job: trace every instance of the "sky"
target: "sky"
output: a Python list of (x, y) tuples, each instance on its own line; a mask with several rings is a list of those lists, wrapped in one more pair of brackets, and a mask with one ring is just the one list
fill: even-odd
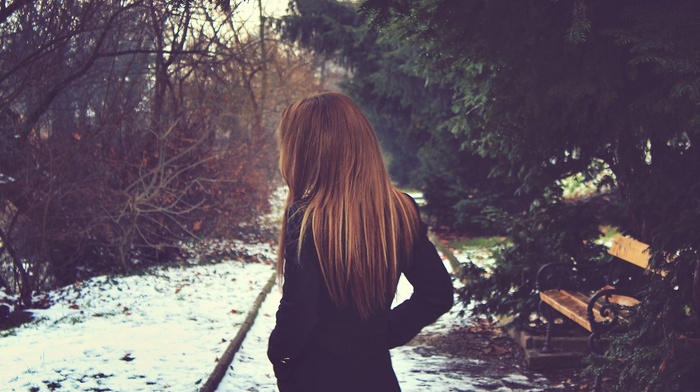
[[(236, 0), (240, 4), (235, 13), (243, 20), (249, 20), (253, 23), (257, 23), (259, 16), (258, 0)], [(285, 14), (288, 6), (288, 0), (262, 0), (263, 12), (264, 16), (272, 16), (277, 17)]]

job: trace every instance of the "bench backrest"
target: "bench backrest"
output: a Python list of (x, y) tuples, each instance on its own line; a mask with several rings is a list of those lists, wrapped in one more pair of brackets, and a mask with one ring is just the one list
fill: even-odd
[(644, 269), (648, 269), (650, 258), (649, 245), (636, 240), (630, 237), (622, 235), (615, 235), (612, 245), (608, 252), (611, 255), (640, 267)]

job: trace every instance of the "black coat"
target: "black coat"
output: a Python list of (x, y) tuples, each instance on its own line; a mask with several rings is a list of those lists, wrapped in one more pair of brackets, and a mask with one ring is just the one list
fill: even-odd
[(299, 234), (301, 213), (291, 213), (299, 207), (292, 206), (287, 213), (287, 230), (285, 234), (285, 265), (283, 293), (277, 314), (277, 323), (269, 338), (268, 356), (273, 365), (281, 392), (318, 392), (338, 391), (386, 392), (401, 391), (391, 364), (389, 349), (405, 344), (418, 334), (423, 327), (434, 322), (438, 317), (449, 310), (453, 303), (453, 289), (450, 277), (427, 234), (427, 226), (421, 222), (418, 238), (414, 245), (411, 260), (402, 267), (402, 272), (415, 289), (412, 297), (393, 309), (388, 309), (368, 320), (361, 320), (352, 309), (340, 309), (332, 303), (321, 274), (311, 233), (305, 238), (301, 254), (297, 258), (297, 241)]

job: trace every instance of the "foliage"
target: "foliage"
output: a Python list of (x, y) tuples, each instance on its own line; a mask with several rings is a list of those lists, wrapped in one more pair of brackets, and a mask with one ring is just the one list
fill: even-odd
[[(580, 2), (572, 9), (569, 2), (465, 1), (394, 2), (374, 0), (364, 4), (374, 18), (388, 18), (393, 10), (402, 38), (409, 42), (417, 42), (429, 56), (423, 56), (423, 65), (433, 78), (454, 85), (456, 90), (452, 132), (466, 135), (470, 146), (486, 155), (500, 157), (501, 169), (522, 181), (523, 186), (541, 192), (555, 181), (586, 170), (597, 159), (609, 165), (625, 195), (643, 189), (636, 183), (646, 179), (657, 164), (661, 167), (674, 162), (676, 169), (692, 165), (695, 154), (693, 141), (697, 134), (694, 86), (697, 81), (697, 44), (690, 38), (698, 27), (693, 22), (699, 6), (692, 2), (681, 2), (661, 10), (655, 2), (622, 2), (614, 6), (606, 2), (585, 1), (585, 18), (598, 26), (573, 43), (569, 40), (572, 12), (580, 17)], [(632, 223), (639, 237), (649, 237), (641, 228), (645, 222)], [(669, 39), (683, 36), (687, 39)]]
[(264, 46), (231, 21), (234, 8), (205, 0), (174, 2), (133, 0), (122, 2), (27, 2), (0, 23), (0, 210), (0, 286), (20, 295), (24, 307), (31, 305), (33, 291), (64, 284), (100, 273), (123, 272), (176, 258), (182, 242), (198, 238), (226, 238), (255, 230), (257, 217), (268, 208), (267, 200), (276, 183), (274, 129), (280, 109), (293, 100), (318, 86), (311, 70), (292, 49), (269, 39)]
[(499, 209), (506, 213), (517, 214), (527, 207), (533, 196), (532, 192), (516, 193), (520, 185), (505, 176), (493, 175), (493, 169), (497, 164), (494, 158), (482, 157), (462, 147), (461, 138), (447, 132), (436, 133), (418, 151), (421, 165), (416, 174), (424, 189), (424, 195), (429, 204), (423, 209), (434, 218), (436, 226), (447, 225), (455, 229), (477, 234), (503, 234), (505, 228), (489, 216), (488, 209)]
[(451, 246), (457, 249), (471, 248), (472, 249), (488, 251), (499, 246), (504, 245), (506, 240), (505, 237), (497, 236), (492, 237), (472, 237), (460, 238), (450, 241)]
[(590, 371), (616, 375), (607, 386), (610, 390), (617, 391), (640, 390), (663, 391), (688, 391), (695, 390), (700, 380), (697, 370), (700, 365), (700, 359), (697, 354), (700, 347), (699, 318), (687, 306), (691, 293), (683, 289), (688, 287), (687, 280), (692, 277), (692, 271), (686, 267), (696, 262), (697, 255), (692, 252), (688, 254), (680, 254), (674, 262), (677, 273), (662, 278), (656, 275), (644, 294), (646, 298), (654, 298), (654, 301), (644, 301), (634, 313), (628, 333), (620, 335), (608, 341), (609, 347), (603, 357), (593, 356), (588, 358)]
[[(514, 216), (509, 235), (515, 246), (504, 251), (493, 276), (467, 293), (487, 300), (488, 310), (515, 311), (522, 321), (532, 309), (534, 272), (545, 260), (595, 256), (595, 252), (557, 245), (560, 236), (569, 244), (588, 244), (595, 237), (595, 223), (615, 224), (623, 232), (651, 244), (656, 267), (669, 268), (675, 293), (665, 290), (645, 293), (638, 333), (624, 334), (612, 353), (615, 358), (631, 358), (636, 361), (610, 361), (604, 366), (621, 372), (619, 390), (683, 390), (694, 376), (685, 365), (694, 363), (684, 345), (678, 344), (679, 337), (696, 338), (697, 324), (679, 321), (678, 313), (689, 320), (697, 316), (687, 294), (693, 290), (691, 276), (700, 246), (699, 212), (700, 174), (695, 169), (700, 163), (700, 101), (700, 47), (698, 43), (700, 4), (690, 0), (672, 2), (575, 0), (570, 1), (464, 0), (367, 0), (362, 7), (377, 28), (397, 27), (402, 40), (420, 46), (426, 53), (420, 64), (433, 79), (455, 86), (450, 130), (463, 137), (468, 147), (496, 161), (495, 173), (505, 174), (522, 185), (521, 190), (542, 195), (525, 216)], [(556, 205), (546, 201), (548, 192), (558, 193), (562, 180), (581, 172), (585, 179), (598, 177), (600, 167), (608, 167), (612, 174), (602, 182), (615, 194), (606, 204), (586, 206), (585, 200), (571, 205), (569, 214)], [(696, 255), (666, 265), (668, 255)], [(545, 230), (551, 222), (559, 222), (558, 212), (570, 218)], [(592, 223), (590, 216), (602, 219)], [(638, 380), (650, 381), (649, 387)]]

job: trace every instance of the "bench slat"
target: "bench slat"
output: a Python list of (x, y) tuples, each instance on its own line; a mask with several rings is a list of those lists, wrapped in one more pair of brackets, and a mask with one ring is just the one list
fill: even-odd
[(584, 295), (576, 292), (572, 292), (564, 290), (548, 290), (539, 293), (542, 301), (548, 304), (568, 318), (575, 322), (590, 332), (592, 330), (586, 316), (588, 298)]
[[(563, 290), (549, 290), (540, 292), (540, 297), (542, 301), (548, 304), (568, 318), (575, 322), (590, 332), (592, 329), (586, 315), (587, 307), (590, 297), (580, 293)], [(638, 300), (631, 297), (620, 295), (612, 295), (608, 301), (627, 307), (635, 306), (639, 304)], [(601, 303), (594, 304), (593, 313), (596, 320), (601, 320), (604, 318), (600, 313)], [(625, 315), (619, 315), (623, 321), (626, 319)], [(603, 289), (612, 287), (608, 286)]]

